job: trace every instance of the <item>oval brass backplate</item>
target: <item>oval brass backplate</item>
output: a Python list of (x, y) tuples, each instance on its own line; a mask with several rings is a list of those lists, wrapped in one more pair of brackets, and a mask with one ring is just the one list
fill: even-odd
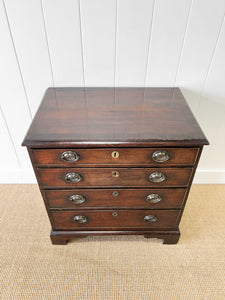
[(119, 177), (119, 172), (117, 171), (112, 171), (112, 177), (116, 178)]
[(119, 156), (119, 152), (115, 151), (114, 150), (111, 154), (112, 158), (118, 158)]

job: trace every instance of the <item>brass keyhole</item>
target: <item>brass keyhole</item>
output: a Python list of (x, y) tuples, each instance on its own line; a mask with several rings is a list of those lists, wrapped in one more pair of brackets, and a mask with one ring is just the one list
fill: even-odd
[(112, 171), (112, 177), (116, 178), (119, 177), (119, 172), (117, 171)]
[(114, 150), (111, 154), (112, 158), (118, 158), (119, 156), (119, 152), (115, 151)]

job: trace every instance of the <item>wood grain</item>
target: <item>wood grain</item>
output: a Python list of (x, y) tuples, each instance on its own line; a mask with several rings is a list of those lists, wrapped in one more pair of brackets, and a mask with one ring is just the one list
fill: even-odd
[[(203, 145), (208, 142), (190, 111), (179, 89), (161, 88), (90, 88), (86, 89), (78, 88), (58, 88), (48, 90), (29, 130), (23, 144), (27, 146), (52, 226), (51, 240), (53, 244), (66, 244), (68, 237), (83, 237), (90, 234), (114, 234), (118, 232), (128, 234), (142, 234), (146, 237), (156, 237), (160, 238), (165, 235), (164, 243), (176, 243), (179, 238), (178, 226), (186, 201), (191, 184), (200, 156)], [(158, 150), (165, 151), (166, 162), (159, 162), (154, 160), (154, 156)], [(155, 203), (149, 201), (149, 194), (158, 194), (159, 201)], [(153, 174), (158, 177), (152, 179)], [(72, 162), (66, 159), (75, 159)]]
[[(71, 188), (78, 187), (133, 187), (185, 187), (188, 185), (190, 177), (192, 173), (192, 168), (39, 168), (38, 171), (42, 185), (46, 187), (54, 187), (54, 186)], [(154, 172), (161, 172), (165, 175), (166, 179), (161, 182), (153, 182), (149, 181), (149, 175)], [(78, 182), (69, 182), (65, 181), (65, 177), (67, 173), (74, 173), (79, 173), (82, 179)], [(119, 177), (113, 177), (113, 172), (119, 172)]]
[(68, 231), (62, 230), (51, 230), (50, 237), (53, 245), (66, 245), (68, 241), (85, 237), (89, 235), (95, 235), (93, 236), (100, 235), (102, 236), (107, 235), (144, 235), (144, 237), (149, 238), (154, 238), (163, 239), (163, 244), (175, 244), (179, 241), (180, 233), (179, 229), (168, 229), (162, 230), (154, 228), (147, 228), (143, 229), (137, 228), (139, 229), (129, 229), (123, 230), (119, 229), (107, 230), (66, 230)]
[[(77, 145), (84, 146), (105, 146), (114, 144), (139, 147), (148, 146), (152, 147), (154, 143), (158, 145), (163, 145), (167, 146), (171, 143), (176, 146), (188, 145), (191, 146), (196, 145), (209, 144), (190, 110), (182, 94), (178, 88), (52, 88), (47, 90), (41, 105), (24, 140), (23, 145), (44, 147), (45, 144), (53, 147)], [(116, 98), (114, 104), (111, 103), (115, 96)]]
[[(109, 149), (105, 148), (101, 149), (76, 149), (72, 148), (70, 149), (37, 149), (33, 150), (36, 162), (39, 165), (54, 165), (69, 167), (73, 167), (85, 165), (105, 165), (114, 165), (118, 166), (125, 165), (133, 165), (137, 167), (139, 165), (153, 166), (188, 165), (194, 165), (198, 152), (198, 148), (122, 148), (115, 148)], [(167, 151), (170, 157), (167, 161), (163, 162), (157, 162), (152, 159), (153, 153), (160, 150)], [(62, 160), (61, 156), (64, 151), (72, 151), (79, 155), (79, 160), (75, 161), (68, 161)], [(114, 151), (118, 152), (119, 157), (114, 158), (112, 154)]]
[[(51, 209), (85, 209), (92, 208), (90, 209), (109, 208), (126, 208), (133, 209), (137, 208), (148, 209), (177, 209), (181, 208), (185, 195), (187, 190), (183, 188), (178, 188), (174, 189), (87, 189), (53, 190), (45, 190), (47, 201), (48, 207)], [(85, 198), (85, 202), (80, 204), (73, 203), (68, 199), (73, 195), (80, 195)], [(151, 194), (157, 194), (161, 197), (161, 201), (156, 203), (151, 203), (147, 201), (147, 196)], [(114, 196), (114, 192), (118, 192), (118, 196)]]
[[(107, 210), (91, 211), (93, 210), (78, 211), (74, 210), (74, 211), (61, 212), (57, 211), (51, 212), (53, 218), (54, 224), (54, 229), (68, 229), (93, 228), (101, 228), (103, 229), (107, 227), (112, 228), (114, 227), (119, 228), (123, 228), (127, 227), (132, 228), (176, 228), (177, 224), (177, 220), (180, 212), (181, 211), (177, 210), (159, 211), (155, 210), (121, 210), (117, 211), (111, 210)], [(83, 224), (75, 222), (73, 218), (77, 215), (87, 217), (87, 222)], [(157, 221), (153, 222), (148, 222), (144, 221), (144, 217), (148, 215), (153, 215), (157, 217)], [(117, 213), (117, 216), (113, 216), (113, 213)]]

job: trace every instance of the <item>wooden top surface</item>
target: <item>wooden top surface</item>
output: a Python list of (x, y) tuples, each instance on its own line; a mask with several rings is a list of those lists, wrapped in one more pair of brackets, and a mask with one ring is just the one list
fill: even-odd
[(209, 144), (190, 110), (179, 88), (98, 88), (48, 88), (42, 102), (35, 116), (22, 145), (38, 147), (69, 147), (73, 145), (78, 147), (95, 146), (128, 146), (143, 147), (156, 145), (161, 146), (167, 146), (171, 145), (181, 146), (185, 145), (188, 146)]

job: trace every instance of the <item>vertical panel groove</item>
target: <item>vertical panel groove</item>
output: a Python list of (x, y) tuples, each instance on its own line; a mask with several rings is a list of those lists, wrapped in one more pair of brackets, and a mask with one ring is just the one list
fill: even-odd
[(18, 154), (16, 150), (15, 143), (14, 145), (13, 139), (10, 132), (6, 119), (4, 115), (4, 113), (0, 104), (0, 112), (2, 115), (5, 125), (7, 129), (8, 134), (13, 148), (15, 153), (16, 158), (18, 162), (19, 167), (22, 168)]
[(82, 58), (82, 62), (83, 78), (83, 84), (85, 88), (86, 85), (85, 75), (84, 60), (83, 44), (82, 28), (81, 15), (81, 9), (80, 0), (78, 0), (79, 12), (79, 17), (80, 31), (81, 47)]
[(117, 36), (118, 24), (117, 26), (118, 22), (118, 1), (116, 0), (115, 17), (115, 48), (114, 52), (115, 50), (114, 57), (114, 88), (116, 84), (116, 74), (117, 58)]
[[(26, 102), (28, 107), (29, 114), (32, 121), (32, 114), (30, 105), (27, 92), (26, 89), (25, 84), (22, 73), (18, 57), (14, 41), (10, 24), (6, 7), (5, 2), (4, 0), (3, 1), (4, 12), (5, 14), (7, 23), (10, 35), (11, 41), (12, 41), (13, 49), (15, 56), (18, 67), (18, 68), (20, 75), (23, 88), (25, 95)], [(5, 122), (7, 121), (4, 118)], [(11, 134), (10, 137), (11, 139)], [(8, 126), (7, 127), (8, 129)]]
[(48, 37), (46, 28), (46, 24), (45, 19), (43, 5), (43, 0), (40, 0), (41, 9), (42, 19), (43, 19), (44, 31), (46, 42), (48, 55), (50, 67), (51, 75), (54, 88), (55, 87), (55, 83), (53, 69), (51, 57), (50, 52)]
[(148, 66), (149, 56), (151, 55), (149, 55), (151, 43), (152, 32), (153, 24), (154, 14), (156, 2), (158, 0), (154, 0), (153, 5), (151, 20), (150, 29), (148, 30), (150, 30), (148, 43), (147, 58), (146, 63), (145, 74), (144, 85), (146, 88), (147, 72)]
[(199, 99), (197, 111), (198, 111), (201, 103), (204, 91), (209, 74), (212, 66), (215, 55), (218, 45), (221, 34), (222, 29), (225, 19), (225, 14), (224, 12), (223, 20), (222, 20), (220, 28), (218, 34), (214, 49), (213, 50), (212, 56), (207, 70), (205, 78), (203, 82), (203, 84), (200, 95), (200, 99)]
[(115, 0), (106, 1), (102, 0), (97, 0), (95, 1), (89, 0), (80, 1), (81, 13), (82, 37), (84, 61), (85, 83), (88, 86), (114, 86), (114, 64), (115, 32)]
[(190, 20), (191, 13), (192, 9), (193, 3), (194, 0), (192, 0), (190, 4), (189, 12), (188, 13), (186, 26), (183, 38), (182, 45), (179, 57), (177, 69), (176, 75), (174, 81), (174, 86), (176, 86), (177, 79), (179, 72), (181, 64), (183, 53), (184, 48), (185, 44), (186, 36), (187, 36), (188, 28)]

